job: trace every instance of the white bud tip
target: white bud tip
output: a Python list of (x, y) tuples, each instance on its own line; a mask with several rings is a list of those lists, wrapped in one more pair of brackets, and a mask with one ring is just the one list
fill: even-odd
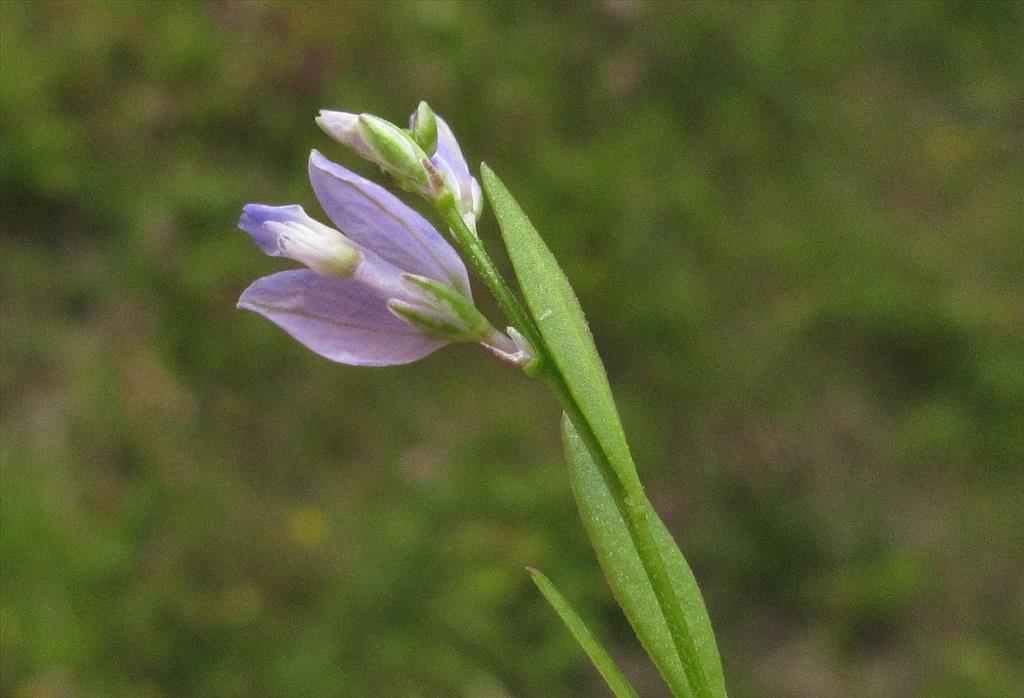
[(343, 112), (327, 110), (321, 110), (315, 120), (320, 127), (326, 130), (336, 130), (345, 131), (355, 127), (359, 120), (359, 115)]

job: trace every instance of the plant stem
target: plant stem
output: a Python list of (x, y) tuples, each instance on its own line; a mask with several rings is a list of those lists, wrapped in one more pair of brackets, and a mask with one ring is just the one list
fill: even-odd
[(526, 338), (536, 352), (537, 364), (533, 375), (540, 374), (547, 378), (560, 402), (586, 443), (625, 523), (661, 610), (690, 684), (689, 689), (700, 698), (714, 698), (707, 676), (700, 662), (686, 618), (651, 529), (650, 518), (653, 509), (632, 463), (628, 478), (614, 468), (558, 368), (551, 358), (546, 345), (527, 312), (499, 272), (476, 234), (468, 228), (457, 209), (453, 198), (448, 193), (437, 202), (437, 207), (450, 227), (458, 243), (495, 297), (511, 324)]
[(436, 206), (447, 222), (457, 242), (498, 302), (499, 306), (510, 322), (526, 339), (535, 351), (540, 366), (550, 364), (544, 344), (530, 317), (507, 284), (476, 234), (468, 228), (457, 208), (452, 194), (444, 194)]

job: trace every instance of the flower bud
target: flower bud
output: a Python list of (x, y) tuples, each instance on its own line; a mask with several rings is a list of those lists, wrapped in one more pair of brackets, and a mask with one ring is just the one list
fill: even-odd
[(354, 115), (342, 112), (322, 111), (316, 122), (330, 135), (340, 142), (350, 147), (365, 158), (375, 163), (394, 177), (400, 186), (418, 192), (431, 199), (437, 198), (443, 185), (433, 169), (426, 154), (409, 133), (388, 121), (369, 114)]
[(433, 111), (425, 101), (421, 101), (411, 120), (410, 129), (413, 138), (428, 156), (432, 156), (437, 148), (438, 135), (437, 120)]
[(430, 164), (436, 173), (442, 188), (449, 192), (460, 215), (470, 230), (475, 231), (477, 220), (482, 212), (483, 202), (482, 190), (472, 174), (450, 127), (441, 117), (437, 116), (425, 102), (421, 102), (416, 111), (410, 116), (409, 130), (421, 145), (429, 139), (427, 135), (420, 136), (416, 134), (430, 132), (429, 140), (436, 145), (432, 148), (426, 149), (430, 156)]
[(321, 110), (315, 121), (326, 133), (341, 143), (350, 147), (363, 157), (370, 160), (376, 161), (376, 154), (370, 146), (361, 130), (359, 115), (350, 113), (325, 110)]

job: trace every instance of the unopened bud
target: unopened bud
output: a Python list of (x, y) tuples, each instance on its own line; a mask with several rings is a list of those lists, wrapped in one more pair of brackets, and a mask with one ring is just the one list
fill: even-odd
[(410, 129), (413, 138), (428, 156), (432, 156), (437, 148), (438, 130), (436, 117), (433, 111), (425, 101), (421, 101), (411, 120)]
[(330, 135), (374, 163), (393, 176), (399, 185), (433, 199), (439, 195), (440, 189), (437, 179), (428, 168), (429, 159), (424, 151), (407, 131), (379, 117), (368, 114), (355, 115), (342, 112), (321, 111), (317, 123)]
[(408, 133), (390, 122), (372, 115), (364, 114), (359, 117), (361, 129), (367, 141), (376, 153), (380, 164), (397, 179), (399, 183), (428, 195), (432, 194), (433, 188), (427, 169), (423, 166), (428, 157)]
[(366, 140), (361, 128), (359, 115), (351, 113), (325, 110), (321, 110), (315, 121), (326, 133), (341, 143), (350, 147), (363, 157), (370, 160), (375, 160), (375, 153)]

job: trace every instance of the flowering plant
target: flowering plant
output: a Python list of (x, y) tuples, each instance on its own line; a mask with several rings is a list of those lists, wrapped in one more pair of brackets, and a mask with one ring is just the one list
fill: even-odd
[[(334, 228), (311, 217), (299, 206), (246, 205), (239, 224), (266, 254), (293, 259), (307, 268), (274, 273), (255, 282), (241, 295), (239, 306), (264, 315), (312, 351), (339, 363), (380, 366), (413, 362), (454, 341), (474, 342), (551, 387), (564, 409), (562, 432), (573, 492), (585, 526), (616, 599), (673, 694), (680, 697), (723, 698), (727, 692), (712, 629), (696, 582), (676, 543), (652, 507), (640, 482), (600, 359), (578, 301), (563, 271), (512, 195), (487, 165), (482, 166), (483, 189), (474, 177), (448, 124), (422, 102), (405, 129), (376, 116), (322, 110), (317, 122), (328, 134), (382, 168), (402, 188), (431, 201), (458, 247), (494, 295), (509, 324), (504, 333), (497, 329), (475, 307), (465, 264), (456, 249), (428, 221), (387, 190), (312, 151), (308, 175), (317, 198)], [(567, 600), (541, 572), (530, 569), (534, 581), (619, 698), (637, 695), (628, 681)], [(476, 232), (486, 191), (523, 295), (522, 303), (494, 265)]]

